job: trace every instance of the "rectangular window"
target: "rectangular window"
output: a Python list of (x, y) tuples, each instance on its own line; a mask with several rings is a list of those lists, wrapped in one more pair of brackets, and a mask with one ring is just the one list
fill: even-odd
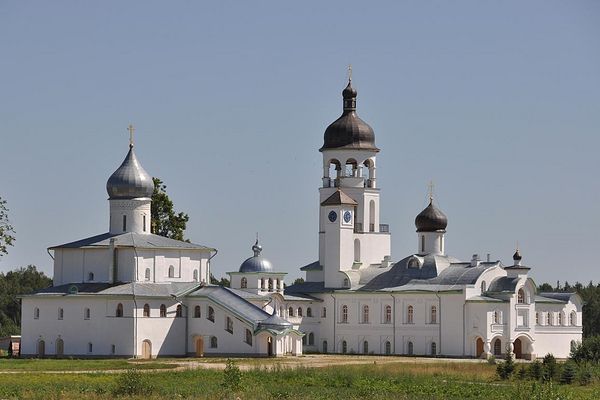
[(143, 232), (146, 232), (146, 215), (144, 215), (143, 218)]
[(111, 347), (111, 354), (114, 354), (112, 355), (116, 354), (116, 346), (113, 344)]
[(126, 219), (126, 215), (123, 215), (123, 219), (122, 223), (123, 221), (122, 226), (123, 224), (122, 229), (125, 233), (126, 229), (127, 222)]
[(421, 237), (421, 252), (424, 253), (425, 251), (425, 238), (423, 234)]

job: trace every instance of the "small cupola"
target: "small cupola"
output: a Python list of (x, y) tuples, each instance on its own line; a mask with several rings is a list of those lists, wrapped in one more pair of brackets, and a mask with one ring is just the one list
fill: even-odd
[(520, 250), (517, 248), (513, 256), (514, 266), (520, 266), (521, 264), (522, 257), (520, 253)]
[(273, 272), (273, 267), (270, 261), (261, 256), (262, 248), (257, 239), (254, 245), (252, 246), (253, 256), (245, 260), (241, 265), (238, 272), (245, 272), (243, 273), (254, 272)]
[(416, 216), (415, 221), (415, 225), (417, 229), (417, 232), (428, 232), (445, 231), (447, 226), (448, 222), (446, 215), (437, 207), (433, 203), (433, 199), (430, 199), (430, 202), (428, 206)]

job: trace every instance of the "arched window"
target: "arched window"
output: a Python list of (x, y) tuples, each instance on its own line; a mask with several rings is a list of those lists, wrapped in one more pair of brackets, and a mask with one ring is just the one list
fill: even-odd
[(487, 282), (483, 281), (481, 283), (481, 289), (482, 295), (485, 291), (486, 293), (487, 286), (486, 288), (486, 283)]
[(247, 278), (243, 277), (242, 276), (241, 281), (240, 287), (243, 289), (247, 288)]
[(570, 314), (569, 320), (569, 324), (573, 326), (576, 326), (577, 324), (577, 315), (575, 311), (572, 311)]
[(88, 281), (93, 281), (94, 279), (94, 274), (93, 272), (89, 272), (88, 275)]
[(310, 332), (308, 336), (308, 345), (314, 345), (314, 333), (312, 332)]
[(143, 317), (150, 317), (150, 308), (149, 304), (145, 303), (143, 307)]
[(208, 308), (207, 319), (214, 323), (215, 320), (214, 309), (210, 306)]
[(146, 268), (145, 271), (145, 279), (146, 281), (150, 281), (151, 277), (151, 272), (150, 268)]
[(293, 317), (294, 315), (294, 309), (291, 307), (289, 307), (288, 311), (288, 315), (289, 317)]
[(423, 235), (421, 235), (421, 253), (424, 253), (425, 251), (425, 236)]
[(93, 345), (90, 341), (90, 343), (88, 343), (88, 353), (92, 353), (93, 351)]
[(305, 335), (303, 336), (302, 337), (302, 344), (303, 346), (307, 345), (307, 336)]
[[(58, 311), (58, 318), (59, 320), (63, 320), (64, 316), (64, 312), (63, 308), (59, 308)], [(35, 309), (38, 310), (39, 313), (39, 309)]]
[(116, 311), (115, 316), (118, 317), (123, 317), (123, 307), (122, 303), (118, 303), (117, 308), (116, 306)]
[(553, 325), (552, 317), (552, 313), (550, 312), (548, 312), (546, 316), (546, 325), (550, 326)]
[(233, 321), (230, 317), (226, 317), (226, 323), (225, 330), (228, 332), (233, 334)]
[(170, 278), (174, 278), (175, 276), (175, 269), (173, 265), (170, 265), (168, 269), (168, 277)]
[(498, 324), (500, 323), (499, 312), (500, 311), (494, 311), (493, 316), (493, 322), (494, 324)]
[(182, 313), (182, 305), (180, 304), (178, 304), (176, 308), (176, 317), (181, 318), (183, 316)]
[(535, 321), (536, 325), (539, 325), (540, 323), (540, 314), (541, 313), (537, 312), (535, 314)]
[(143, 215), (143, 232), (146, 232), (146, 215)]
[(517, 298), (517, 303), (520, 304), (524, 304), (525, 302), (525, 293), (523, 289), (519, 289), (518, 291)]
[(408, 344), (408, 355), (413, 355), (414, 351), (414, 346), (412, 341), (409, 341)]
[(198, 270), (194, 269), (193, 274), (193, 281), (196, 282), (198, 281)]
[(342, 353), (345, 354), (347, 353), (347, 343), (344, 339), (344, 341), (342, 341)]
[(323, 343), (322, 347), (322, 351), (325, 355), (328, 351), (328, 344), (326, 340), (324, 340)]
[(392, 308), (390, 305), (386, 305), (384, 309), (384, 323), (388, 324), (392, 322)]
[(91, 313), (90, 308), (85, 308), (84, 311), (84, 319), (89, 320), (91, 316)]
[(297, 315), (298, 317), (302, 317), (303, 315), (303, 311), (301, 307), (300, 306), (297, 310)]
[(385, 344), (385, 353), (386, 355), (390, 355), (391, 353), (391, 343), (390, 341), (386, 341)]
[(347, 323), (348, 321), (348, 309), (347, 305), (343, 305), (342, 308), (342, 315), (341, 322), (343, 323)]
[(198, 305), (197, 304), (194, 308), (194, 318), (201, 318), (201, 307)]
[(407, 309), (407, 323), (409, 324), (413, 324), (414, 322), (414, 310), (412, 305), (409, 305)]
[(162, 304), (160, 306), (160, 316), (161, 318), (165, 318), (167, 315), (166, 305)]
[(210, 347), (213, 348), (217, 348), (218, 346), (218, 341), (217, 337), (213, 336), (210, 339)]
[(273, 291), (273, 280), (274, 279), (270, 278), (268, 280), (268, 291), (271, 292)]
[(312, 311), (311, 307), (308, 307), (306, 312), (306, 316), (308, 317), (312, 317)]
[(360, 241), (359, 239), (355, 239), (354, 242), (354, 261), (356, 262), (360, 262), (361, 258), (360, 249)]
[(494, 341), (493, 350), (494, 348), (494, 355), (498, 356), (502, 354), (502, 350), (501, 341), (499, 338)]
[(326, 307), (323, 307), (322, 310), (322, 318), (326, 318), (327, 316), (327, 311)]
[(437, 344), (434, 342), (432, 342), (431, 345), (431, 355), (435, 356), (436, 354), (437, 356)]
[(364, 341), (363, 344), (363, 352), (364, 354), (368, 354), (369, 350), (368, 341)]
[(431, 317), (430, 315), (431, 324), (436, 324), (437, 322), (437, 308), (436, 306), (432, 306), (431, 309)]
[(344, 278), (344, 279), (343, 283), (344, 287), (350, 287), (350, 282), (348, 278)]
[(563, 316), (562, 312), (559, 312), (557, 318), (558, 316), (557, 325), (562, 326), (563, 324)]
[(122, 231), (125, 232), (127, 227), (127, 220), (126, 215), (123, 215), (122, 218)]
[(248, 329), (246, 329), (245, 332), (245, 341), (248, 345), (252, 346), (252, 338), (253, 340), (252, 332)]
[(367, 323), (369, 323), (369, 309), (368, 305), (363, 305), (362, 322), (366, 324)]

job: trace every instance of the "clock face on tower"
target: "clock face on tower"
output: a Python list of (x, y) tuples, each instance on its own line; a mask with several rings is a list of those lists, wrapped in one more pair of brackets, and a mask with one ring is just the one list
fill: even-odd
[(352, 215), (350, 211), (345, 211), (343, 218), (346, 223), (350, 223), (351, 219), (352, 219)]
[(337, 218), (337, 214), (334, 210), (330, 211), (328, 215), (328, 220), (329, 218), (330, 222), (335, 222)]

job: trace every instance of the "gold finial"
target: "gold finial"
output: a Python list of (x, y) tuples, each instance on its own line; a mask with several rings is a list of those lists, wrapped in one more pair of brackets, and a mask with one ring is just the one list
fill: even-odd
[(352, 77), (352, 66), (350, 63), (348, 66), (348, 80), (351, 81)]
[(429, 183), (428, 187), (429, 189), (429, 198), (430, 204), (433, 200), (433, 198), (434, 184), (432, 179)]
[(133, 147), (134, 140), (133, 137), (135, 129), (134, 128), (132, 124), (129, 124), (128, 128), (127, 129), (129, 132), (130, 137), (129, 139), (129, 143), (130, 147)]

